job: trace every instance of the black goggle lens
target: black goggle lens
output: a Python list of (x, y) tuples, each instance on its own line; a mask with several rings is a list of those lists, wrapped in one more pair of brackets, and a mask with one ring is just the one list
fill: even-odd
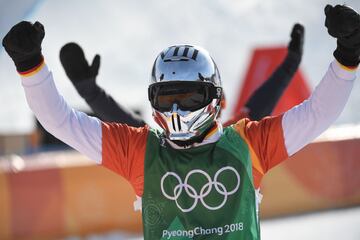
[(176, 103), (180, 109), (186, 111), (188, 110), (193, 111), (202, 108), (207, 105), (215, 98), (221, 98), (221, 88), (214, 87), (212, 84), (207, 84), (195, 82), (182, 82), (180, 83), (172, 83), (156, 84), (150, 85), (149, 90), (149, 98), (153, 107), (159, 111), (170, 111), (174, 103)]

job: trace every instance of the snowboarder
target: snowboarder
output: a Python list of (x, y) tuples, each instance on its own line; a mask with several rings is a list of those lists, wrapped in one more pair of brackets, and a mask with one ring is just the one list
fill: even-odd
[(221, 81), (217, 67), (207, 51), (200, 47), (187, 45), (177, 45), (167, 48), (158, 55), (153, 65), (148, 95), (153, 111), (153, 117), (164, 131), (157, 131), (146, 126), (138, 128), (130, 127), (124, 124), (108, 123), (75, 110), (69, 107), (56, 89), (52, 74), (45, 63), (41, 50), (41, 43), (45, 34), (44, 29), (41, 23), (20, 22), (11, 29), (3, 40), (3, 46), (13, 60), (22, 80), (28, 104), (42, 125), (51, 133), (83, 154), (127, 179), (132, 185), (137, 195), (142, 198), (142, 207), (144, 234), (144, 239), (260, 239), (259, 220), (257, 214), (258, 199), (256, 194), (262, 178), (266, 172), (292, 155), (314, 139), (332, 124), (342, 111), (348, 99), (355, 79), (360, 53), (360, 18), (358, 13), (351, 8), (343, 5), (329, 6), (325, 8), (326, 19), (325, 24), (330, 35), (337, 39), (337, 46), (334, 52), (335, 60), (331, 62), (329, 68), (309, 99), (278, 116), (265, 118), (257, 122), (244, 119), (229, 127), (224, 128), (217, 120), (222, 94)]

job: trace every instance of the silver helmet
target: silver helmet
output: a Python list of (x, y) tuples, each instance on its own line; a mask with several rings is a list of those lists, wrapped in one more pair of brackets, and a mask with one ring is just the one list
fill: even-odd
[(176, 45), (168, 48), (161, 52), (157, 57), (153, 65), (151, 77), (151, 82), (148, 90), (148, 94), (153, 110), (153, 115), (154, 119), (165, 132), (166, 137), (171, 140), (186, 141), (198, 136), (202, 135), (213, 125), (220, 110), (220, 102), (222, 94), (221, 81), (218, 69), (215, 63), (206, 50), (198, 46), (184, 45)]

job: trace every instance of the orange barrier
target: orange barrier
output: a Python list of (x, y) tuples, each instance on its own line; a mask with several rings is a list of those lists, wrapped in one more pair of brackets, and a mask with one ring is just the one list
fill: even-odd
[(122, 178), (101, 167), (92, 164), (77, 153), (71, 151), (67, 152), (42, 154), (31, 157), (13, 157), (1, 160), (0, 173), (0, 239), (52, 239), (63, 236), (88, 234), (95, 232), (104, 232), (116, 229), (123, 229), (130, 232), (140, 232), (142, 228), (141, 223), (141, 213), (133, 211), (134, 192), (129, 184)]
[(346, 207), (360, 204), (360, 139), (347, 139), (335, 141), (317, 142), (309, 145), (289, 159), (284, 163), (270, 171), (266, 176), (262, 184), (262, 192), (264, 195), (264, 200), (261, 205), (261, 209), (263, 217), (271, 217), (291, 214), (295, 214), (332, 208)]
[[(0, 239), (52, 239), (72, 235), (81, 235), (118, 230), (141, 233), (141, 213), (133, 211), (133, 203), (135, 195), (130, 185), (122, 178), (104, 168), (96, 166), (74, 151), (45, 153), (22, 158), (15, 156), (0, 159)], [(315, 211), (325, 209), (351, 206), (360, 204), (360, 163), (359, 159), (360, 151), (360, 138), (333, 141), (324, 141), (311, 144), (286, 162), (270, 171), (265, 177), (262, 185), (263, 201), (261, 205), (261, 214), (264, 218)]]

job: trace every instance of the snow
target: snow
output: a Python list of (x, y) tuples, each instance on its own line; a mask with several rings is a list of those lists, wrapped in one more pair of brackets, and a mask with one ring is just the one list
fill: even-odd
[[(314, 240), (320, 239), (333, 240), (343, 239), (350, 240), (360, 240), (360, 207), (356, 207), (357, 208), (341, 209), (304, 215), (268, 220), (263, 220), (261, 223), (261, 234), (262, 240), (305, 240), (303, 239)], [(94, 234), (81, 238), (76, 236), (63, 239), (65, 240), (127, 240), (140, 240), (144, 239), (140, 236), (123, 233), (119, 231), (116, 231), (104, 234)]]

